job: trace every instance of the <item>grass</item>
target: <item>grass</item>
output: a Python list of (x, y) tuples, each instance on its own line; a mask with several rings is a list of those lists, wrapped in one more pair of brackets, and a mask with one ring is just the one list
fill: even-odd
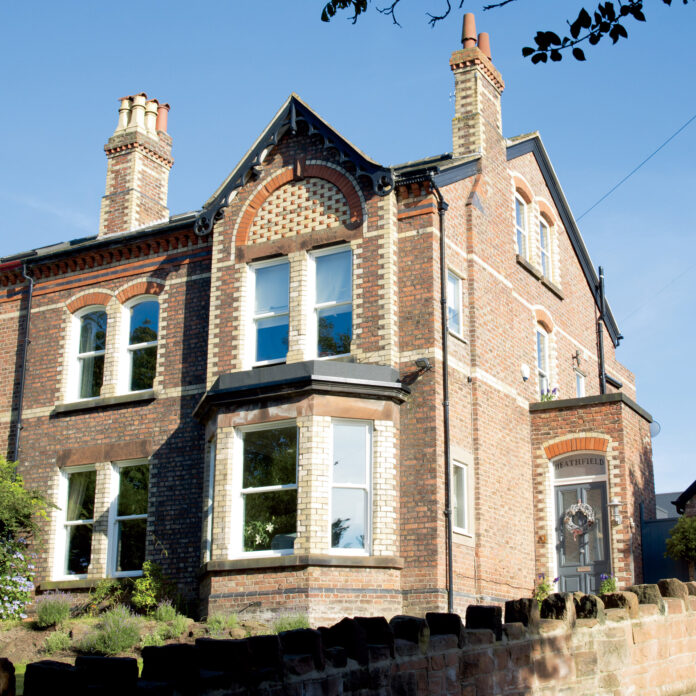
[(64, 631), (56, 631), (47, 635), (44, 647), (47, 654), (52, 654), (55, 652), (65, 651), (70, 649), (71, 645), (71, 640), (69, 634)]
[(273, 629), (275, 633), (297, 629), (305, 628), (309, 628), (310, 626), (308, 618), (305, 614), (288, 614), (279, 618), (274, 622)]
[(16, 691), (16, 696), (21, 696), (24, 691), (24, 681), (27, 663), (20, 663), (15, 665)]
[(206, 621), (208, 629), (211, 635), (219, 635), (225, 632), (238, 627), (239, 625), (239, 620), (237, 614), (212, 614)]

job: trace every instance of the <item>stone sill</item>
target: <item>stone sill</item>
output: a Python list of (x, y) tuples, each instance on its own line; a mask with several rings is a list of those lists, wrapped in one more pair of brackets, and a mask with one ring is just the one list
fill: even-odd
[(51, 415), (57, 414), (88, 410), (108, 407), (153, 400), (157, 398), (154, 389), (107, 397), (101, 397), (69, 403), (56, 404)]
[(241, 571), (263, 569), (295, 569), (313, 566), (334, 567), (381, 568), (401, 570), (404, 566), (403, 558), (391, 556), (368, 556), (305, 554), (265, 557), (254, 557), (229, 560), (209, 561), (201, 566), (200, 575), (203, 575), (227, 571)]
[(546, 277), (542, 277), (540, 283), (555, 295), (561, 300), (563, 300), (564, 296), (560, 288), (554, 283)]
[(537, 280), (541, 280), (543, 276), (542, 272), (533, 265), (525, 258), (519, 254), (516, 254), (516, 260), (519, 265)]
[(58, 590), (62, 591), (66, 591), (86, 589), (93, 589), (105, 578), (80, 578), (82, 579), (53, 581), (48, 581), (40, 583), (36, 588), (38, 592), (54, 591)]

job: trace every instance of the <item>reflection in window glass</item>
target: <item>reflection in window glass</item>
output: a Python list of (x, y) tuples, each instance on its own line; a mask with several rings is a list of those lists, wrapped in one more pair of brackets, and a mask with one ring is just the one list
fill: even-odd
[(255, 363), (281, 360), (285, 359), (288, 349), (289, 305), (289, 264), (285, 261), (277, 264), (258, 267), (254, 269), (255, 288), (254, 297), (254, 319), (256, 339)]
[(75, 574), (79, 575), (86, 574), (91, 558), (92, 531), (94, 519), (94, 505), (96, 481), (96, 470), (69, 473), (68, 478), (68, 485), (65, 528), (66, 536), (66, 558), (64, 572), (68, 575)]
[(447, 296), (448, 318), (448, 327), (450, 331), (458, 335), (462, 334), (462, 321), (461, 314), (462, 308), (461, 285), (461, 279), (457, 276), (450, 272), (447, 278)]
[(453, 492), (453, 511), (454, 527), (464, 530), (467, 530), (467, 479), (466, 481), (467, 469), (465, 465), (455, 461), (453, 464), (453, 479), (452, 484)]
[(243, 454), (242, 491), (244, 515), (243, 530), (243, 548), (244, 552), (257, 551), (280, 551), (293, 549), (297, 528), (297, 428), (294, 426), (248, 431), (243, 434)]
[(332, 492), (331, 505), (331, 548), (354, 549), (368, 549), (368, 521), (371, 437), (369, 424), (344, 422), (333, 422)]
[(519, 256), (526, 258), (528, 257), (527, 228), (527, 206), (521, 198), (515, 197), (515, 203), (517, 252)]
[(131, 466), (121, 466), (118, 471), (119, 477), (115, 525), (116, 561), (116, 572), (122, 572), (141, 571), (145, 558), (145, 545), (149, 482), (149, 463)]
[(538, 329), (536, 334), (537, 340), (537, 361), (540, 396), (543, 396), (549, 392), (548, 359), (548, 335), (544, 332)]
[(317, 356), (322, 357), (349, 354), (352, 337), (352, 252), (347, 249), (333, 253), (317, 255), (315, 259), (315, 274), (317, 330)]
[(107, 318), (106, 311), (96, 310), (83, 315), (80, 320), (80, 330), (78, 351), (79, 375), (79, 398), (91, 398), (99, 396), (103, 381)]
[(550, 236), (549, 227), (543, 219), (540, 222), (539, 232), (540, 252), (540, 257), (542, 272), (545, 277), (551, 280), (552, 278), (551, 260), (550, 251)]
[(131, 367), (130, 391), (136, 391), (152, 388), (155, 376), (157, 351), (159, 306), (158, 301), (144, 301), (131, 307), (130, 314), (129, 343), (128, 348), (130, 356)]

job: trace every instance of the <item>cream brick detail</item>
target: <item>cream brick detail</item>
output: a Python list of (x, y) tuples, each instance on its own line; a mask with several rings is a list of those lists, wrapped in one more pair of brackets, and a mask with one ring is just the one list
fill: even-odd
[(112, 488), (114, 477), (113, 467), (110, 462), (96, 463), (96, 480), (94, 510), (94, 521), (92, 535), (92, 544), (91, 559), (87, 573), (88, 577), (101, 578), (107, 576), (108, 536), (109, 512), (114, 492)]
[(306, 252), (300, 251), (289, 253), (290, 275), (289, 300), (289, 343), (286, 363), (298, 362), (309, 358), (312, 348), (309, 344), (309, 325), (311, 309), (309, 294), (309, 260)]
[(62, 541), (64, 530), (62, 523), (65, 514), (63, 509), (64, 503), (60, 498), (62, 474), (60, 469), (56, 467), (47, 478), (47, 486), (45, 494), (48, 500), (54, 503), (57, 506), (48, 510), (48, 532), (45, 541), (48, 551), (48, 568), (47, 577), (52, 578), (57, 577), (59, 573), (58, 569), (61, 562), (57, 557), (59, 550), (64, 548)]
[(233, 506), (240, 504), (239, 500), (234, 500), (233, 469), (235, 464), (234, 457), (236, 446), (236, 436), (234, 427), (224, 427), (217, 430), (216, 443), (216, 458), (214, 478), (213, 516), (211, 552), (211, 560), (224, 560), (230, 558), (232, 554), (232, 530)]
[(304, 181), (288, 183), (271, 194), (254, 218), (249, 236), (250, 243), (272, 240), (347, 223), (350, 218), (349, 208), (342, 192), (333, 184), (323, 179), (311, 178)]
[(372, 501), (372, 555), (379, 556), (391, 556), (398, 555), (397, 514), (396, 469), (396, 427), (391, 421), (375, 421), (373, 432)]
[(159, 307), (157, 355), (156, 358), (155, 377), (153, 383), (153, 389), (159, 391), (163, 389), (164, 385), (164, 376), (166, 360), (166, 337), (168, 320), (169, 298), (169, 286), (165, 283), (165, 288), (158, 298), (153, 297), (153, 299), (158, 299)]
[(120, 364), (122, 360), (122, 346), (124, 338), (124, 332), (128, 332), (128, 327), (124, 327), (123, 308), (115, 297), (106, 305), (107, 323), (106, 348), (104, 366), (104, 376), (100, 396), (104, 397), (116, 395), (119, 391), (119, 371), (126, 367)]
[(298, 431), (298, 464), (297, 537), (294, 549), (295, 553), (328, 553), (330, 549), (329, 532), (330, 478), (329, 464), (331, 451), (331, 418), (324, 416), (302, 416), (297, 419)]

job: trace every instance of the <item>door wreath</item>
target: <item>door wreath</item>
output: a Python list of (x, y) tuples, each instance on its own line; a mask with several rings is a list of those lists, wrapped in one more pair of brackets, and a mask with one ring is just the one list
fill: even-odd
[[(595, 512), (591, 506), (578, 500), (578, 502), (570, 506), (564, 513), (563, 522), (565, 529), (572, 534), (575, 540), (579, 536), (588, 532), (595, 525)], [(581, 514), (586, 518), (584, 522), (577, 524), (574, 519), (577, 514)]]

